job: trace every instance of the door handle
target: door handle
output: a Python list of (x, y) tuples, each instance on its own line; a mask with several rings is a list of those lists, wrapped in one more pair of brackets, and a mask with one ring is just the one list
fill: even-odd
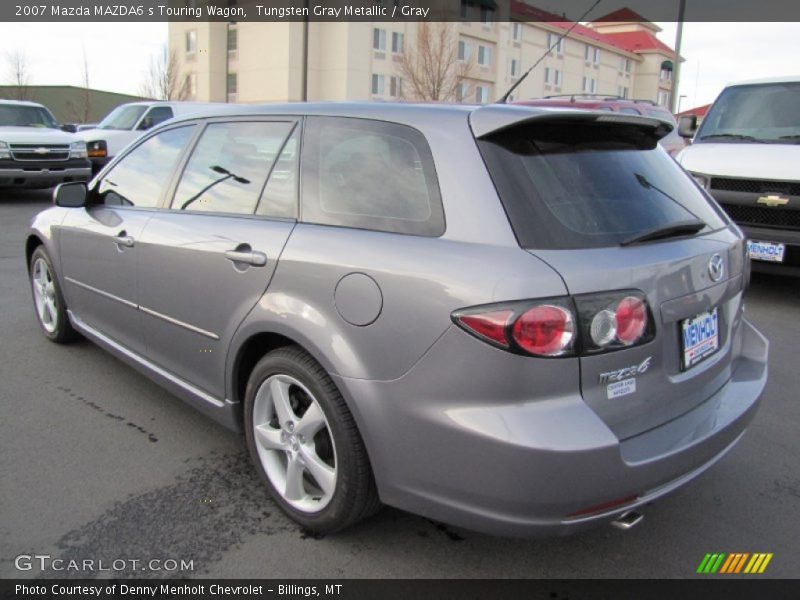
[(258, 267), (264, 267), (267, 263), (267, 257), (265, 253), (257, 251), (247, 250), (229, 250), (225, 252), (225, 258), (235, 263), (243, 263)]
[(120, 246), (128, 247), (129, 248), (135, 246), (135, 241), (132, 236), (128, 236), (125, 231), (121, 231), (113, 240), (115, 244), (119, 247)]

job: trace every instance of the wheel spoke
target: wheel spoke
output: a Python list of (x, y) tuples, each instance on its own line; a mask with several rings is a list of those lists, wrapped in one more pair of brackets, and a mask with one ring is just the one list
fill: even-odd
[(313, 446), (307, 446), (301, 445), (301, 453), (305, 462), (305, 466), (326, 496), (334, 492), (336, 474), (335, 469), (326, 464), (316, 453)]
[(269, 450), (283, 450), (284, 446), (281, 441), (281, 434), (280, 430), (275, 429), (266, 424), (255, 426), (255, 437), (258, 444), (263, 448)]
[(282, 425), (288, 421), (294, 421), (296, 416), (291, 407), (289, 399), (289, 386), (276, 376), (270, 383), (270, 390), (273, 404), (277, 414), (279, 422)]
[(297, 434), (311, 440), (317, 432), (325, 426), (325, 420), (322, 411), (317, 402), (312, 402), (307, 409), (305, 413), (298, 423), (295, 430)]
[(288, 462), (286, 473), (286, 483), (284, 497), (288, 500), (292, 500), (297, 501), (302, 499), (306, 494), (303, 485), (303, 465), (297, 455), (290, 456)]
[(51, 324), (55, 322), (57, 312), (55, 308), (54, 303), (49, 299), (45, 299), (44, 303), (45, 309), (48, 315), (48, 324)]

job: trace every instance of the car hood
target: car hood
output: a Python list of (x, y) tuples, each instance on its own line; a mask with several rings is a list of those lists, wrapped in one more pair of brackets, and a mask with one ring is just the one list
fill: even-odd
[(800, 145), (792, 144), (726, 143), (698, 143), (687, 147), (678, 155), (677, 160), (686, 170), (702, 174), (727, 177), (745, 177), (755, 179), (790, 180), (799, 180), (800, 176), (796, 166), (800, 163)]
[(0, 126), (0, 141), (9, 143), (50, 144), (65, 144), (80, 140), (73, 134), (55, 129), (32, 127)]
[(92, 129), (81, 130), (74, 135), (87, 142), (99, 140), (112, 140), (121, 138), (130, 139), (133, 133), (131, 130), (107, 129), (92, 128)]

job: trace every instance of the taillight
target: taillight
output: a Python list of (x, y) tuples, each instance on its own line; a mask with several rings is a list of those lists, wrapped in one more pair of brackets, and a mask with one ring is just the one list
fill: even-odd
[(489, 305), (456, 311), (452, 316), (454, 322), (471, 334), (498, 347), (518, 353), (547, 357), (565, 356), (573, 353), (576, 328), (572, 302), (568, 299), (559, 298), (554, 300), (526, 301)]
[(456, 311), (452, 316), (454, 322), (472, 335), (497, 347), (517, 353), (545, 357), (559, 357), (601, 353), (642, 344), (653, 340), (655, 333), (655, 325), (644, 294), (637, 290), (628, 290), (533, 301), (520, 301), (487, 305)]
[(574, 337), (574, 319), (571, 311), (560, 306), (550, 305), (542, 305), (531, 308), (518, 317), (512, 327), (513, 340), (524, 350), (530, 354), (546, 356), (559, 356), (571, 349)]

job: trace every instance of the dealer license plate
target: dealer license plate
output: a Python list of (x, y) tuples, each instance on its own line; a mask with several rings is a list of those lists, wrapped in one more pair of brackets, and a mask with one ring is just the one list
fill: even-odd
[(747, 240), (747, 249), (749, 257), (754, 260), (776, 262), (780, 263), (784, 261), (785, 248), (785, 244), (779, 243)]
[(688, 369), (717, 351), (719, 347), (718, 318), (718, 309), (714, 307), (712, 311), (703, 313), (691, 318), (685, 319), (681, 323), (683, 358), (683, 368)]

